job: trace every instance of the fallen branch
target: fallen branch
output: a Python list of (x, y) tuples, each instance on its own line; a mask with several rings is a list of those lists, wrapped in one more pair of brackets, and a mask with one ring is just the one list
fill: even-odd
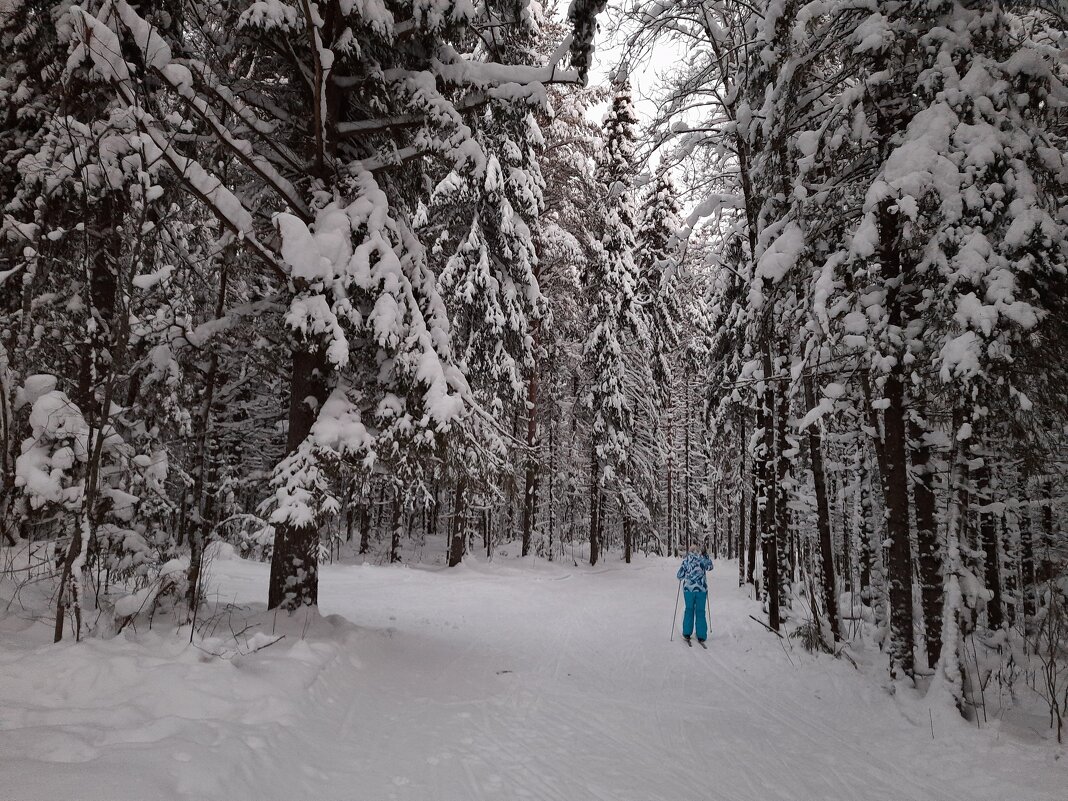
[(847, 660), (853, 667), (859, 671), (859, 667), (856, 661), (850, 656), (846, 653), (844, 647), (838, 650), (834, 655), (839, 658), (843, 658)]
[(761, 625), (770, 632), (774, 634), (780, 638), (780, 639), (784, 639), (783, 635), (779, 632), (772, 628), (766, 623), (752, 615), (749, 615), (750, 618)]

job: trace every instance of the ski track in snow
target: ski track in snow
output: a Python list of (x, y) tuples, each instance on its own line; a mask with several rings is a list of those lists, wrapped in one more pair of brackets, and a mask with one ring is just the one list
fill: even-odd
[[(22, 631), (1, 630), (16, 646), (0, 653), (0, 799), (267, 799), (492, 801), (675, 801), (755, 799), (1063, 799), (1068, 773), (1063, 748), (1021, 743), (942, 713), (931, 741), (926, 708), (910, 689), (894, 695), (844, 662), (784, 645), (747, 616), (759, 608), (736, 583), (736, 564), (723, 560), (711, 576), (712, 616), (708, 651), (668, 640), (667, 617), (675, 599), (674, 560), (639, 558), (636, 565), (597, 567), (470, 562), (459, 568), (324, 566), (319, 605), (326, 618), (302, 641), (300, 620), (287, 621), (286, 641), (258, 654), (227, 661), (207, 658), (167, 637), (47, 646)], [(215, 562), (212, 579), (226, 598), (253, 605), (266, 595), (267, 565), (237, 561)]]

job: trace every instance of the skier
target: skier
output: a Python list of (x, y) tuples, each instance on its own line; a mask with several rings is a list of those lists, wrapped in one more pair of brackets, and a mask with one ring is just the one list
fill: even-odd
[(696, 618), (696, 629), (697, 639), (703, 648), (707, 633), (707, 623), (705, 615), (705, 607), (708, 589), (707, 585), (706, 572), (712, 569), (713, 565), (705, 549), (698, 553), (698, 547), (696, 543), (690, 545), (689, 552), (682, 562), (677, 572), (677, 577), (682, 583), (685, 601), (685, 607), (683, 625), (683, 636), (687, 644), (691, 644), (691, 636), (694, 631)]

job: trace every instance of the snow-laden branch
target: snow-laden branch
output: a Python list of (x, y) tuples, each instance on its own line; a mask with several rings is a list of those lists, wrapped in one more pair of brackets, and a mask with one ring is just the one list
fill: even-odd
[[(178, 153), (151, 114), (141, 106), (135, 93), (129, 65), (122, 57), (118, 34), (106, 23), (116, 5), (108, 4), (101, 10), (102, 18), (94, 17), (78, 7), (72, 7), (72, 16), (80, 25), (81, 48), (90, 56), (95, 71), (101, 78), (114, 86), (121, 100), (126, 104), (143, 135), (140, 143), (150, 161), (161, 159), (169, 165), (188, 191), (199, 199), (219, 220), (223, 225), (232, 231), (250, 252), (284, 278), (289, 274), (274, 252), (256, 237), (251, 213), (220, 179), (194, 159)], [(169, 49), (155, 31), (125, 4), (123, 0), (116, 4), (125, 7), (126, 13), (123, 23), (134, 33), (149, 65), (158, 70), (169, 65)]]

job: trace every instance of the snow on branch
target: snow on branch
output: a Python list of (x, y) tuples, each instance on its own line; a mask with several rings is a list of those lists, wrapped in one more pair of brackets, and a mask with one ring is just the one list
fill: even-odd
[(567, 36), (552, 55), (547, 65), (535, 66), (515, 65), (481, 61), (465, 58), (449, 45), (443, 45), (439, 50), (436, 71), (443, 79), (451, 83), (474, 86), (479, 88), (500, 87), (507, 84), (514, 84), (525, 89), (533, 84), (581, 83), (582, 79), (577, 69), (560, 69), (559, 64), (571, 43), (572, 37)]
[[(204, 203), (225, 226), (234, 232), (247, 249), (283, 277), (289, 274), (275, 254), (255, 236), (251, 214), (240, 200), (216, 176), (193, 159), (177, 152), (160, 127), (159, 122), (138, 102), (128, 64), (121, 56), (121, 46), (118, 35), (108, 24), (114, 5), (107, 2), (98, 19), (78, 7), (72, 8), (73, 17), (80, 25), (79, 36), (82, 41), (70, 58), (75, 59), (85, 52), (90, 56), (95, 71), (103, 80), (114, 85), (119, 96), (127, 105), (143, 134), (139, 141), (149, 161), (164, 160), (188, 190)], [(117, 4), (126, 8), (124, 23), (139, 40), (150, 66), (157, 69), (169, 68), (172, 79), (177, 79), (178, 71), (186, 69), (169, 63), (169, 49), (148, 24), (143, 21), (122, 1)]]

